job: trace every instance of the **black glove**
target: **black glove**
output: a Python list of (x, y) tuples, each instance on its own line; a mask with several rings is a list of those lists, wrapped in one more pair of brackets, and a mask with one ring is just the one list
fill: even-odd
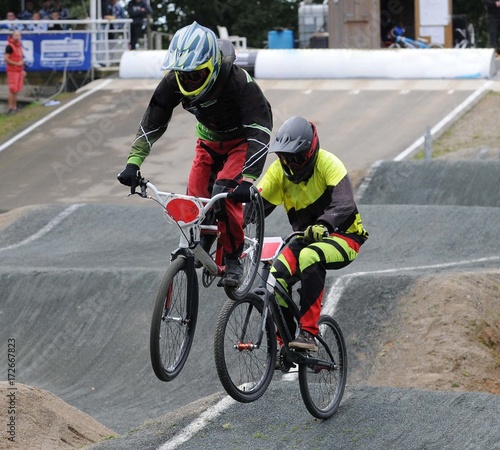
[(132, 191), (138, 186), (139, 177), (138, 176), (139, 168), (136, 164), (128, 163), (125, 168), (117, 177), (118, 181), (123, 185), (130, 186)]
[(311, 225), (307, 227), (304, 233), (304, 237), (314, 242), (323, 240), (323, 237), (328, 236), (328, 231), (326, 227), (324, 225), (320, 224), (314, 224), (316, 225)]
[(248, 203), (251, 199), (251, 190), (253, 183), (246, 181), (242, 181), (233, 191), (229, 193), (228, 197), (237, 203)]

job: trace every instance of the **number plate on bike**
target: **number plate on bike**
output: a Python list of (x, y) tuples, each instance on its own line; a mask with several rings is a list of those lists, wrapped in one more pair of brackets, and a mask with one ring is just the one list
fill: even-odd
[(179, 198), (173, 198), (166, 203), (165, 208), (168, 216), (176, 222), (182, 225), (186, 225), (195, 222), (198, 218), (200, 213), (201, 205), (197, 202), (193, 200), (189, 199)]
[(263, 243), (263, 247), (261, 257), (261, 261), (270, 261), (274, 259), (278, 255), (284, 241), (281, 237), (265, 237)]

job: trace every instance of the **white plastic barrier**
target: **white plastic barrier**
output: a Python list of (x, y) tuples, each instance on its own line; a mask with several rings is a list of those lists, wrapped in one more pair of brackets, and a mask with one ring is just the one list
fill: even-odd
[[(119, 74), (120, 78), (135, 79), (162, 79), (165, 72), (160, 69), (167, 54), (167, 50), (159, 50), (139, 51), (127, 51), (123, 53), (120, 61)], [(236, 51), (239, 61), (248, 64), (254, 64), (257, 51), (255, 50), (250, 51), (246, 50)]]
[(119, 69), (119, 74), (120, 78), (155, 79), (160, 79), (165, 75), (161, 68), (167, 54), (167, 50), (148, 50), (146, 51), (127, 51), (122, 54)]
[[(369, 50), (334, 49), (266, 49), (257, 51), (254, 71), (256, 78), (267, 79), (320, 79), (352, 78), (433, 79), (452, 78), (491, 78), (496, 72), (493, 49), (391, 49)], [(162, 78), (164, 74), (160, 69), (166, 54), (166, 50), (151, 50), (147, 51), (127, 51), (122, 54), (119, 73), (121, 78)]]
[(263, 50), (258, 52), (255, 64), (255, 78), (269, 79), (352, 78), (393, 78), (397, 79), (414, 78), (490, 78), (496, 73), (493, 49), (391, 49), (369, 50), (335, 49), (296, 49), (292, 50)]

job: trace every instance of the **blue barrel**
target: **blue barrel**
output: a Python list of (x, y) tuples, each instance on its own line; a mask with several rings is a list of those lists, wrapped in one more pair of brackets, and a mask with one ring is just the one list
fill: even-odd
[(289, 49), (294, 48), (294, 36), (292, 30), (274, 30), (268, 32), (268, 49)]

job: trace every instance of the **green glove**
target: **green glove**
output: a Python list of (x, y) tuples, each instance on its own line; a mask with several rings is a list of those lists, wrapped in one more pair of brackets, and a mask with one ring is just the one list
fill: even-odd
[(304, 237), (314, 242), (315, 241), (320, 241), (324, 238), (322, 237), (328, 236), (328, 232), (327, 228), (323, 225), (319, 224), (314, 224), (316, 225), (311, 225), (307, 227), (304, 233)]

